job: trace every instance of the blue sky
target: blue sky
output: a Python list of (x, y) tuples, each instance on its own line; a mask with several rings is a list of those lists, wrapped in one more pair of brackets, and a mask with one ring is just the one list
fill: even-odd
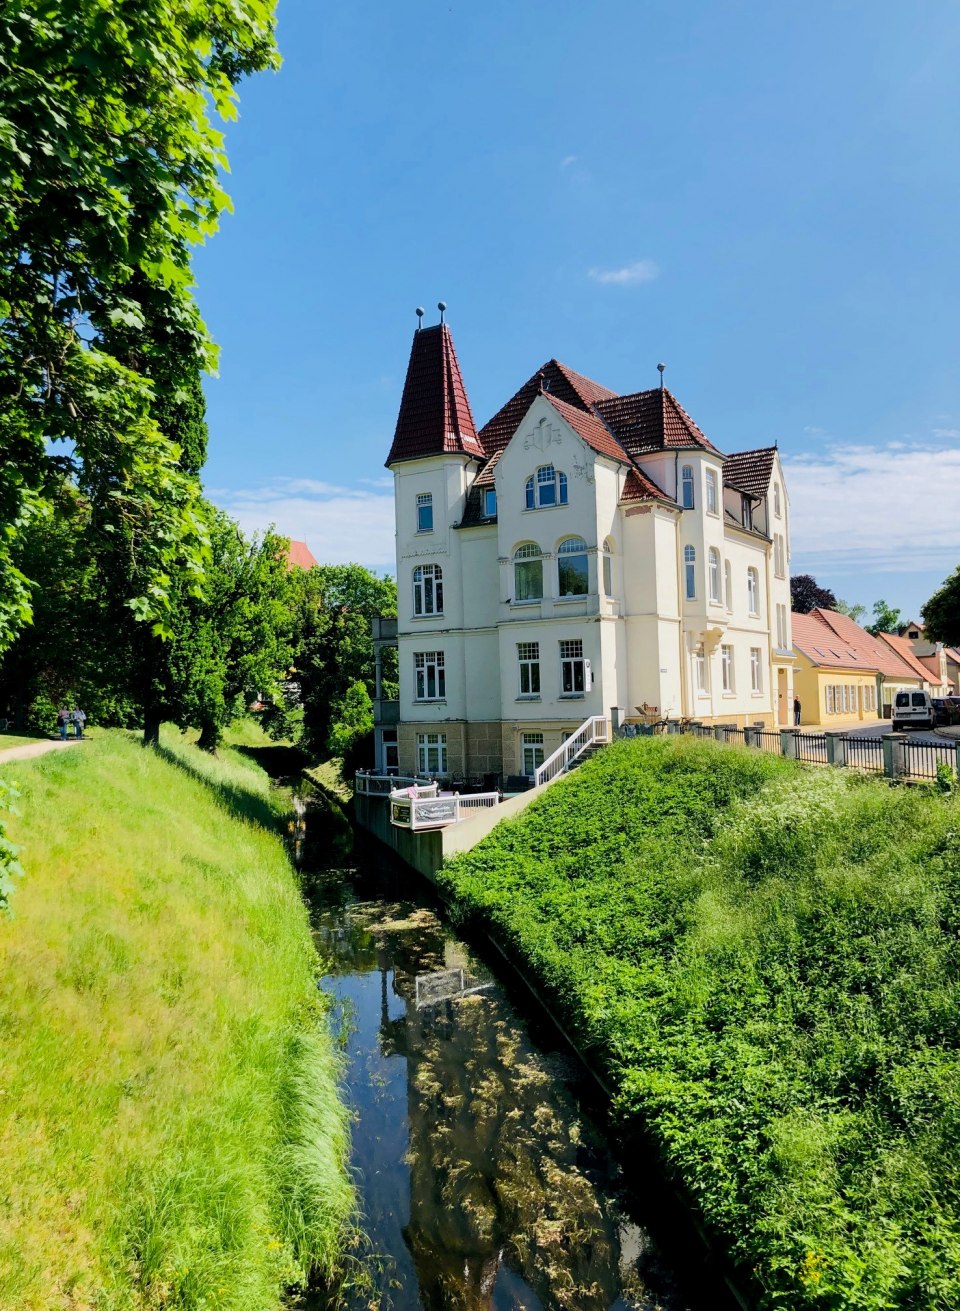
[(432, 323), (444, 298), (478, 425), (551, 355), (622, 393), (657, 384), (656, 361), (665, 360), (668, 386), (722, 451), (778, 442), (787, 465), (793, 520), (793, 572), (810, 571), (849, 601), (885, 599), (913, 612), (960, 559), (960, 239), (960, 8), (946, 0), (806, 4), (529, 0), (363, 2), (343, 6), (279, 0), (282, 70), (243, 85), (240, 120), (228, 130), (235, 212), (196, 260), (199, 303), (221, 348), (220, 375), (207, 386), (211, 435), (206, 481), (211, 495), (252, 529), (270, 524), (309, 543), (318, 558), (392, 566), (392, 497), (383, 464), (393, 433), (417, 304)]

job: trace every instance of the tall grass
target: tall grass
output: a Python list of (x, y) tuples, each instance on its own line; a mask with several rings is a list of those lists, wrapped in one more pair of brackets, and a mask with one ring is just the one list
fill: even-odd
[(349, 1126), (337, 1089), (338, 1066), (316, 982), (317, 962), (296, 880), (276, 832), (235, 818), (235, 801), (247, 794), (253, 819), (274, 815), (265, 779), (245, 762), (214, 761), (176, 742), (177, 765), (113, 732), (76, 751), (54, 753), (5, 770), (21, 791), (20, 817), (10, 823), (28, 873), (18, 888), (15, 917), (0, 925), (0, 1307), (26, 1311), (61, 1307), (132, 1311), (163, 1307), (215, 1311), (262, 1311), (279, 1305), (286, 1286), (302, 1282), (312, 1264), (329, 1273), (335, 1264), (354, 1196), (346, 1172)]
[(621, 1115), (640, 1118), (659, 1143), (666, 1162), (750, 1277), (762, 1307), (929, 1311), (960, 1307), (960, 801), (929, 790), (898, 788), (845, 771), (815, 770), (714, 743), (664, 741), (615, 744), (443, 872), (442, 882), (464, 916), (480, 916), (522, 958), (613, 1086)]

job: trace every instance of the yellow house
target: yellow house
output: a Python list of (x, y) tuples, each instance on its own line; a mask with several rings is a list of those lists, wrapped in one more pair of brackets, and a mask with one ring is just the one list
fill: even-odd
[(831, 729), (846, 729), (879, 720), (891, 698), (891, 689), (923, 687), (922, 679), (895, 651), (869, 634), (847, 616), (831, 610), (816, 609), (808, 614), (792, 613), (793, 646), (797, 657), (794, 678), (795, 696), (800, 705), (800, 724)]

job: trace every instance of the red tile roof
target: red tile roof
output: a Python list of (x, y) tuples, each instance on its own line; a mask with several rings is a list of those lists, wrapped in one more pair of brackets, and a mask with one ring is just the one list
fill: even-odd
[(835, 611), (817, 608), (808, 614), (792, 613), (792, 630), (794, 645), (814, 664), (827, 667), (860, 668), (868, 672), (878, 672), (890, 677), (901, 678), (917, 678), (912, 668), (881, 642), (868, 633), (847, 616)]
[(720, 453), (683, 409), (668, 388), (656, 388), (630, 395), (598, 400), (595, 405), (596, 411), (613, 431), (628, 453), (634, 458), (657, 450), (699, 448), (720, 456)]
[(550, 392), (545, 392), (545, 398), (557, 412), (591, 448), (600, 454), (624, 464), (630, 463), (629, 457), (620, 444), (602, 421), (595, 413), (583, 410), (565, 402)]
[(388, 467), (398, 461), (445, 453), (462, 453), (482, 457), (484, 452), (476, 431), (449, 326), (441, 324), (415, 331), (393, 444), (386, 462)]
[(628, 472), (620, 498), (620, 503), (631, 502), (653, 499), (659, 500), (671, 504), (675, 504), (657, 484), (639, 469), (634, 467)]
[(548, 394), (583, 411), (588, 411), (594, 402), (614, 397), (615, 393), (565, 366), (555, 359), (551, 359), (527, 381), (485, 425), (480, 431), (479, 438), (487, 454), (492, 456), (506, 447), (538, 394), (546, 387)]
[(725, 485), (754, 497), (761, 498), (768, 493), (777, 448), (775, 446), (730, 454), (725, 464), (723, 473)]
[(297, 567), (305, 569), (317, 567), (319, 562), (315, 558), (305, 542), (297, 540), (291, 540), (286, 552), (286, 564), (288, 570)]
[(884, 644), (905, 664), (909, 666), (914, 676), (939, 685), (940, 681), (939, 671), (935, 674), (914, 654), (911, 644), (908, 639), (887, 633), (879, 633), (876, 638)]

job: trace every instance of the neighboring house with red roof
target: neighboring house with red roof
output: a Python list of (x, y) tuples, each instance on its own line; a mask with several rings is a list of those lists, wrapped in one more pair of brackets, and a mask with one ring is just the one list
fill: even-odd
[(921, 686), (935, 696), (943, 696), (948, 694), (949, 682), (943, 650), (938, 644), (933, 650), (927, 657), (916, 654), (915, 643), (906, 637), (887, 633), (878, 633), (878, 639), (885, 643), (916, 675), (921, 681)]
[(725, 455), (663, 386), (622, 396), (553, 359), (545, 362), (481, 428), (476, 425), (448, 324), (416, 331), (387, 466), (395, 476), (400, 704), (377, 708), (377, 760), (436, 774), (528, 774), (590, 716), (655, 706), (660, 714), (742, 724), (788, 722), (793, 696), (788, 572), (789, 503), (776, 447)]
[(932, 676), (938, 680), (939, 691), (935, 695), (957, 695), (960, 691), (960, 651), (937, 642), (933, 642), (927, 639), (923, 624), (916, 621), (911, 621), (899, 629), (899, 636), (909, 642), (913, 654), (929, 669)]
[(796, 695), (801, 704), (801, 726), (812, 725), (841, 729), (890, 716), (890, 707), (896, 691), (903, 689), (921, 689), (924, 685), (924, 670), (878, 637), (873, 637), (848, 616), (832, 610), (815, 609), (808, 614), (792, 613), (793, 644), (798, 657), (795, 678)]
[(305, 542), (291, 539), (286, 552), (286, 562), (288, 570), (297, 567), (305, 569), (317, 567), (319, 562), (315, 558)]

